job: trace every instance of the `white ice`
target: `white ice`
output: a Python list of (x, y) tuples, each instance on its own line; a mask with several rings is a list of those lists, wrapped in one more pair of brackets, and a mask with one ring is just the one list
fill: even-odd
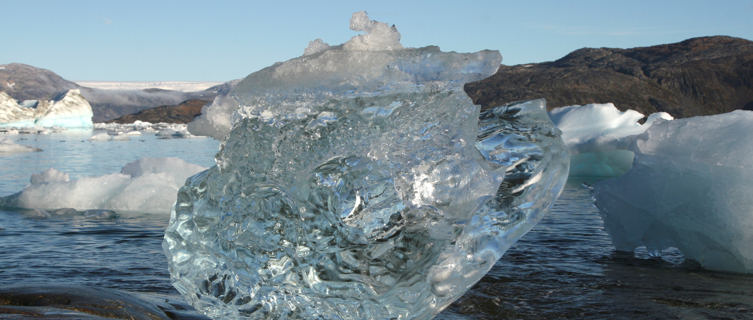
[(703, 267), (714, 270), (752, 273), (753, 267), (753, 172), (753, 111), (735, 111), (724, 114), (657, 122), (638, 137), (630, 149), (635, 155), (634, 165), (625, 175), (597, 183), (593, 186), (597, 205), (600, 209), (607, 228), (618, 250), (632, 251), (642, 245), (657, 253), (663, 248), (672, 247), (680, 249), (686, 257), (699, 262)]
[(88, 139), (94, 141), (129, 140), (130, 138), (139, 136), (145, 133), (153, 133), (159, 138), (163, 139), (186, 138), (191, 138), (196, 137), (188, 131), (186, 124), (164, 123), (151, 123), (138, 120), (132, 123), (123, 124), (113, 123), (97, 123), (93, 125), (96, 130), (103, 130), (107, 132), (96, 133)]
[(72, 89), (56, 100), (45, 100), (34, 103), (29, 101), (25, 101), (21, 104), (5, 93), (0, 91), (0, 127), (25, 128), (50, 128), (54, 127), (61, 128), (92, 128), (93, 125), (92, 120), (93, 113), (90, 105), (83, 97), (78, 89)]
[(556, 108), (550, 111), (550, 117), (555, 124), (562, 132), (562, 137), (571, 154), (571, 160), (570, 177), (612, 177), (621, 175), (632, 167), (633, 153), (628, 147), (638, 134), (643, 132), (659, 119), (668, 120), (674, 119), (668, 114), (664, 112), (652, 113), (644, 124), (638, 122), (645, 116), (634, 110), (619, 111), (611, 102), (604, 104), (595, 104), (579, 105)]
[(82, 211), (99, 209), (112, 210), (125, 213), (130, 212), (169, 214), (171, 207), (175, 202), (178, 188), (184, 184), (187, 178), (205, 169), (177, 158), (144, 158), (125, 165), (120, 172), (99, 176), (70, 179), (69, 175), (52, 168), (31, 176), (30, 185), (17, 193), (0, 199), (0, 204), (9, 207), (52, 210), (66, 208), (71, 208)]
[(0, 137), (0, 156), (5, 155), (19, 153), (32, 152), (41, 151), (41, 149), (19, 144), (17, 144), (12, 140), (8, 138)]

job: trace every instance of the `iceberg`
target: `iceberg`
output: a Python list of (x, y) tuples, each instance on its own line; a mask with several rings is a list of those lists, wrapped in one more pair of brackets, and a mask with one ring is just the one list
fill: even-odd
[(634, 110), (619, 111), (612, 103), (568, 106), (553, 109), (548, 113), (553, 122), (562, 132), (562, 137), (571, 155), (570, 177), (597, 178), (597, 179), (620, 176), (632, 167), (634, 153), (628, 149), (633, 140), (658, 120), (673, 120), (672, 116), (665, 112), (658, 112), (650, 115), (642, 125), (639, 121), (643, 119), (644, 115)]
[(607, 229), (618, 251), (633, 251), (636, 247), (645, 246), (658, 256), (662, 249), (673, 247), (679, 249), (686, 258), (697, 261), (702, 267), (713, 270), (749, 273), (753, 272), (753, 166), (753, 130), (753, 111), (735, 111), (730, 113), (657, 122), (636, 138), (630, 149), (635, 154), (634, 165), (625, 175), (593, 184), (593, 192)]
[(131, 212), (167, 214), (175, 202), (178, 189), (187, 178), (207, 168), (186, 162), (177, 158), (144, 158), (124, 165), (120, 173), (116, 173), (92, 177), (83, 177), (72, 180), (69, 175), (52, 168), (31, 176), (30, 185), (21, 191), (5, 197), (0, 197), (0, 207), (52, 210), (70, 208), (81, 211), (90, 210), (111, 210), (124, 213)]
[(441, 52), (437, 47), (401, 48), (397, 29), (369, 19), (363, 11), (351, 18), (352, 29), (369, 31), (341, 45), (331, 46), (320, 40), (311, 42), (304, 55), (252, 73), (214, 104), (190, 130), (202, 129), (224, 140), (213, 167), (190, 178), (180, 190), (163, 242), (174, 287), (198, 310), (213, 318), (369, 319), (425, 319), (434, 316), (476, 283), (517, 240), (538, 222), (560, 192), (567, 177), (569, 158), (556, 128), (551, 124), (542, 99), (480, 110), (463, 91), (462, 84), (494, 74), (502, 58), (495, 50), (470, 53)]
[(0, 92), (0, 127), (28, 128), (33, 127), (42, 127), (49, 128), (53, 127), (66, 128), (93, 128), (92, 118), (93, 114), (90, 104), (83, 97), (78, 89), (72, 89), (54, 100), (30, 101), (23, 101), (21, 105), (15, 100), (4, 92)]

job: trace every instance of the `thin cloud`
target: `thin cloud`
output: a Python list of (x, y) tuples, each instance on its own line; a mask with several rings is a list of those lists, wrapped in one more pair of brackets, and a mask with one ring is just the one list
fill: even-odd
[(103, 23), (106, 25), (110, 25), (112, 24), (112, 20), (106, 17), (104, 18), (103, 19)]

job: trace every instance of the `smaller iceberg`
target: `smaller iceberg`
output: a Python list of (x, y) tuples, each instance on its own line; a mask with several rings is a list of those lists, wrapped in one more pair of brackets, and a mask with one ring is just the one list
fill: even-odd
[(619, 111), (612, 103), (568, 106), (554, 109), (549, 112), (550, 117), (553, 122), (562, 132), (562, 137), (571, 155), (570, 177), (597, 178), (614, 177), (626, 173), (632, 166), (634, 154), (629, 150), (629, 146), (636, 136), (642, 133), (658, 120), (673, 120), (672, 116), (664, 112), (655, 113), (650, 115), (644, 124), (639, 123), (646, 116), (634, 110)]
[(64, 128), (93, 128), (92, 120), (93, 112), (91, 106), (78, 89), (72, 89), (53, 100), (29, 101), (24, 101), (20, 104), (6, 93), (0, 91), (0, 127), (24, 128), (39, 127), (49, 128), (53, 127)]
[(0, 197), (0, 207), (52, 210), (70, 208), (81, 211), (88, 210), (111, 210), (121, 212), (131, 212), (168, 214), (175, 202), (178, 189), (188, 177), (206, 169), (177, 158), (144, 158), (125, 165), (119, 173), (73, 179), (67, 174), (52, 168), (31, 176), (30, 185), (21, 191), (6, 197)]
[(8, 138), (0, 138), (0, 156), (10, 154), (21, 153), (32, 152), (36, 152), (41, 151), (41, 149), (19, 144), (17, 144), (12, 140)]
[(634, 140), (629, 149), (635, 156), (632, 168), (623, 176), (599, 182), (593, 185), (595, 199), (616, 248), (621, 251), (633, 251), (636, 247), (644, 246), (659, 255), (662, 249), (673, 247), (679, 249), (686, 258), (697, 261), (706, 269), (746, 273), (753, 273), (753, 175), (753, 111), (735, 111), (724, 114), (656, 122)]

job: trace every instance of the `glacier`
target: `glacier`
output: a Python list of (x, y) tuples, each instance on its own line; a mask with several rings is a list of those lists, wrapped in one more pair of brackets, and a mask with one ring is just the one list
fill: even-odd
[(753, 111), (735, 111), (730, 113), (656, 122), (636, 138), (629, 149), (636, 154), (632, 168), (623, 176), (595, 183), (593, 189), (595, 200), (614, 244), (618, 250), (631, 252), (637, 247), (646, 246), (654, 255), (660, 255), (663, 248), (678, 248), (686, 258), (699, 262), (702, 267), (712, 270), (747, 273), (753, 273), (753, 146), (750, 142), (753, 138)]
[(227, 95), (219, 96), (188, 129), (195, 134), (209, 134), (223, 141), (214, 166), (190, 178), (180, 190), (166, 230), (163, 245), (174, 287), (198, 310), (213, 318), (374, 319), (433, 317), (478, 281), (511, 245), (538, 222), (560, 192), (567, 178), (569, 157), (557, 130), (548, 117), (543, 99), (482, 109), (463, 92), (462, 84), (492, 75), (502, 60), (498, 52), (486, 50), (474, 53), (441, 52), (438, 47), (403, 48), (396, 27), (370, 20), (365, 12), (356, 12), (351, 19), (351, 29), (365, 32), (340, 45), (330, 45), (319, 39), (312, 41), (302, 56), (256, 71), (237, 83)]
[(91, 106), (81, 94), (80, 90), (76, 89), (72, 89), (52, 100), (30, 101), (25, 101), (20, 104), (6, 93), (0, 91), (0, 127), (21, 128), (28, 128), (37, 127), (50, 128), (54, 127), (63, 128), (93, 128), (92, 120), (93, 112)]
[(123, 214), (140, 213), (168, 214), (176, 200), (178, 188), (191, 176), (206, 169), (177, 158), (144, 158), (125, 165), (120, 172), (98, 176), (70, 179), (69, 175), (53, 168), (31, 175), (29, 186), (14, 194), (0, 198), (0, 206), (8, 208), (38, 209), (52, 211), (69, 208), (81, 211), (92, 210), (112, 210)]
[(659, 112), (649, 115), (643, 125), (639, 121), (646, 116), (634, 110), (619, 111), (612, 103), (598, 104), (575, 105), (552, 109), (549, 113), (551, 119), (557, 128), (562, 131), (562, 137), (571, 155), (570, 166), (570, 176), (573, 177), (598, 180), (622, 175), (632, 167), (634, 155), (629, 147), (636, 137), (659, 120), (673, 120), (672, 116), (665, 112)]

